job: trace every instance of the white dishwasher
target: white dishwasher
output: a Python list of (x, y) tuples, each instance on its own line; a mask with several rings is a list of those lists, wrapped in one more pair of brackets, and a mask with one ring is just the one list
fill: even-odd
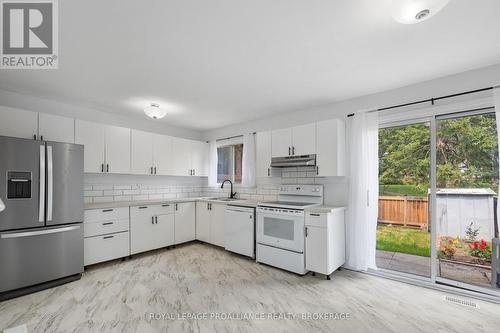
[(234, 206), (228, 205), (225, 211), (225, 249), (229, 251), (253, 258), (255, 258), (255, 208), (251, 207)]

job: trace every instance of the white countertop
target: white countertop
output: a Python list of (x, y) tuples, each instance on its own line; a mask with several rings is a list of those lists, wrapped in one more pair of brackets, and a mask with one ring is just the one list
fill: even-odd
[(314, 206), (305, 208), (305, 211), (311, 213), (329, 213), (338, 210), (346, 210), (347, 207), (343, 206), (333, 206), (321, 205), (319, 206)]
[(258, 202), (254, 200), (241, 199), (241, 200), (228, 201), (213, 199), (205, 197), (199, 197), (195, 198), (180, 198), (174, 199), (152, 200), (128, 201), (107, 202), (103, 203), (89, 203), (84, 205), (85, 210), (98, 209), (116, 208), (134, 206), (152, 205), (157, 204), (174, 203), (187, 202), (202, 201), (220, 203), (228, 205), (242, 206), (249, 207), (257, 207)]

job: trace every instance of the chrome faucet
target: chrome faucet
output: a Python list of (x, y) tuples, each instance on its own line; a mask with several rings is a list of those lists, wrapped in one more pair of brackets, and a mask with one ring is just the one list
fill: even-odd
[(231, 186), (230, 191), (230, 197), (231, 199), (235, 198), (235, 197), (237, 193), (235, 192), (233, 192), (233, 182), (231, 180), (227, 179), (223, 181), (221, 185), (221, 189), (224, 188), (224, 184), (227, 182), (229, 182)]

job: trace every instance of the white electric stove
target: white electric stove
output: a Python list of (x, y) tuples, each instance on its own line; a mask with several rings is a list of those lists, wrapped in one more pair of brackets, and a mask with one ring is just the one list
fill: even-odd
[(304, 246), (305, 240), (304, 234), (305, 226), (305, 214), (304, 210), (309, 207), (323, 204), (323, 185), (282, 185), (279, 190), (278, 201), (270, 201), (260, 203), (257, 208), (257, 252), (256, 261), (300, 274), (307, 273), (305, 266)]

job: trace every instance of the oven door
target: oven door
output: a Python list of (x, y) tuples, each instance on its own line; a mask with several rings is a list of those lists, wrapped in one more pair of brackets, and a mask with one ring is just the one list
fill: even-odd
[(265, 207), (257, 207), (257, 241), (259, 244), (263, 244), (300, 253), (304, 253), (304, 211)]

